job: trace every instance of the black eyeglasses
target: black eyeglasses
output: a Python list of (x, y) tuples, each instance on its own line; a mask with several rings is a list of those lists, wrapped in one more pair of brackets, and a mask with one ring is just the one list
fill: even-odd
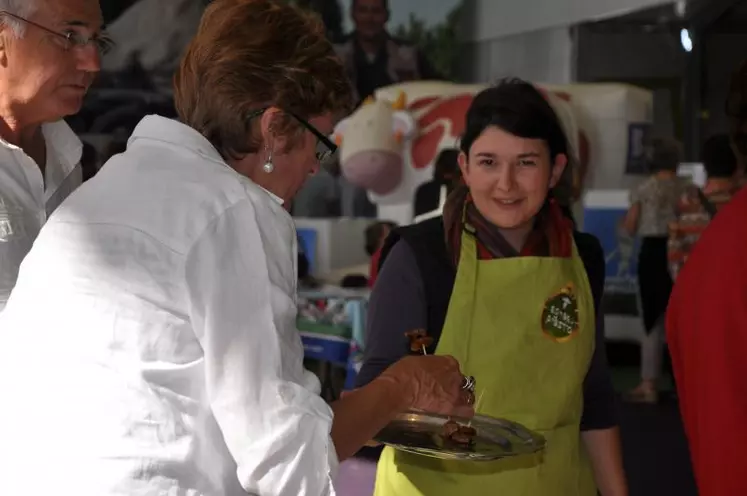
[(100, 54), (105, 54), (113, 48), (114, 44), (113, 40), (104, 34), (95, 34), (91, 36), (87, 36), (77, 31), (71, 30), (64, 32), (59, 32), (27, 19), (5, 11), (0, 11), (0, 16), (7, 16), (43, 30), (63, 40), (64, 44), (64, 49), (68, 51), (74, 48), (83, 47), (94, 44)]
[[(315, 136), (317, 140), (316, 158), (321, 165), (328, 165), (335, 159), (338, 148), (334, 143), (314, 126), (304, 119), (292, 112), (286, 112)], [(248, 118), (251, 119), (262, 115), (268, 108), (263, 108), (249, 114)]]

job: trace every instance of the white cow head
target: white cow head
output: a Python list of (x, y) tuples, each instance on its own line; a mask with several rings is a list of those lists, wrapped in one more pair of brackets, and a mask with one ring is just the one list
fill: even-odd
[(333, 138), (341, 148), (340, 161), (342, 172), (352, 184), (359, 185), (376, 194), (384, 196), (392, 192), (402, 181), (404, 163), (403, 158), (404, 143), (413, 137), (416, 127), (414, 119), (405, 109), (404, 94), (394, 104), (384, 101), (368, 100), (354, 113), (335, 127)]

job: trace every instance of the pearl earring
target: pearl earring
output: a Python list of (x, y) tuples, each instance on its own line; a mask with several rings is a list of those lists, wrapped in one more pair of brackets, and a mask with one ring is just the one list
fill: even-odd
[(271, 151), (266, 161), (262, 168), (265, 173), (272, 173), (274, 170), (274, 165), (272, 162), (272, 156)]

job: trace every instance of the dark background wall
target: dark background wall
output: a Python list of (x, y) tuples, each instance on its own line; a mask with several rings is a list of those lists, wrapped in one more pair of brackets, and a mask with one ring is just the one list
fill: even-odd
[[(704, 28), (701, 38), (695, 38), (696, 50), (688, 54), (680, 43), (680, 28), (693, 25), (687, 20), (680, 23), (662, 17), (663, 8), (609, 21), (581, 25), (576, 28), (575, 78), (582, 82), (616, 81), (629, 82), (655, 91), (655, 130), (660, 134), (672, 134), (682, 140), (695, 142), (684, 144), (691, 160), (698, 160), (700, 143), (710, 135), (727, 131), (727, 124), (723, 110), (730, 74), (747, 56), (747, 1), (734, 2)], [(712, 6), (719, 1), (723, 7), (726, 2), (713, 0)], [(701, 49), (701, 55), (697, 55), (697, 48)]]

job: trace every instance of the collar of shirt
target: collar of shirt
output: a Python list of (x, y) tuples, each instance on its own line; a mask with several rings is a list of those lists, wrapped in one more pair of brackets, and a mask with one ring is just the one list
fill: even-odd
[[(63, 120), (42, 124), (41, 128), (42, 132), (48, 152), (51, 151), (57, 159), (65, 175), (69, 174), (80, 162), (82, 154), (82, 144), (80, 140), (77, 136)], [(4, 147), (10, 150), (24, 152), (21, 148), (0, 138), (0, 146)]]
[(47, 146), (48, 151), (51, 150), (58, 161), (66, 177), (80, 162), (82, 155), (83, 146), (81, 141), (68, 125), (62, 120), (55, 122), (42, 125), (42, 130)]
[(44, 166), (45, 176), (43, 176), (39, 165), (21, 148), (0, 138), (0, 167), (2, 171), (2, 182), (0, 189), (0, 198), (30, 212), (35, 212), (38, 221), (43, 224), (48, 216), (81, 182), (81, 171), (79, 164), (82, 153), (82, 143), (64, 121), (42, 124), (41, 128), (46, 146), (46, 162)]
[[(42, 132), (44, 136), (47, 150), (47, 162), (45, 168), (44, 188), (45, 192), (45, 201), (48, 205), (48, 213), (63, 201), (75, 187), (79, 186), (82, 181), (82, 171), (76, 170), (80, 168), (80, 162), (82, 155), (82, 142), (64, 121), (56, 121), (42, 126)], [(74, 171), (78, 177), (67, 187), (62, 186), (67, 182), (69, 177), (73, 176)], [(58, 190), (62, 190), (61, 195), (57, 195)]]
[[(47, 201), (74, 170), (80, 162), (82, 154), (82, 142), (63, 119), (55, 122), (42, 124), (41, 128), (46, 147), (47, 162), (44, 167), (45, 175), (43, 179), (45, 195)], [(22, 153), (24, 157), (29, 157), (21, 148), (0, 138), (0, 147), (14, 154)]]
[[(198, 154), (209, 161), (221, 166), (233, 170), (226, 162), (213, 145), (201, 134), (193, 128), (175, 120), (155, 115), (148, 115), (139, 123), (128, 141), (128, 146), (139, 139), (154, 139), (162, 141), (188, 149)], [(250, 183), (264, 192), (274, 201), (280, 205), (284, 205), (284, 200), (278, 196), (242, 175), (234, 171), (242, 181)]]

